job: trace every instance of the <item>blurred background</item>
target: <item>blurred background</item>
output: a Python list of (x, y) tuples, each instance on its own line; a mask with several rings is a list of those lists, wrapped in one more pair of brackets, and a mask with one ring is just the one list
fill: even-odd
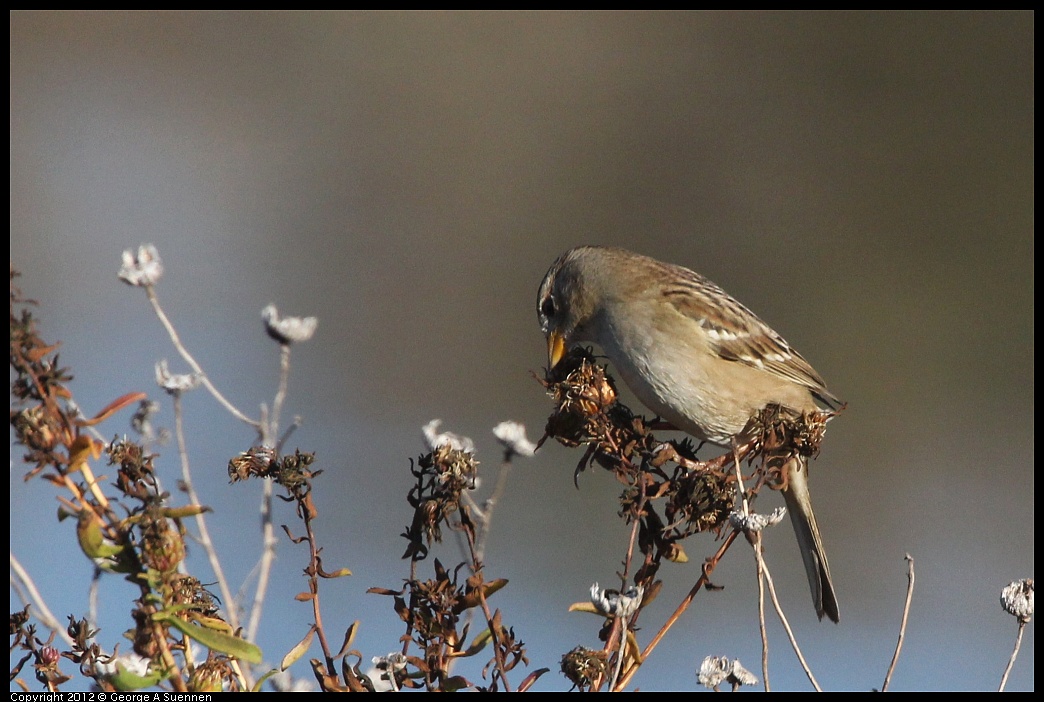
[[(164, 404), (157, 423), (173, 428), (172, 405), (154, 385), (154, 363), (168, 357), (175, 372), (187, 372), (140, 291), (116, 280), (122, 250), (153, 242), (166, 266), (157, 294), (186, 343), (224, 394), (254, 417), (276, 391), (279, 348), (264, 335), (259, 311), (267, 304), (320, 319), (316, 338), (295, 348), (286, 417), (303, 417), (289, 445), (317, 453), (319, 533), (326, 568), (349, 567), (354, 577), (323, 583), (324, 620), (334, 639), (355, 619), (363, 620), (355, 645), (367, 659), (396, 649), (403, 630), (387, 598), (365, 593), (372, 586), (399, 588), (408, 571), (401, 532), (409, 520), (410, 460), (424, 451), (420, 427), (433, 418), (476, 441), (489, 489), (502, 453), (490, 429), (503, 419), (521, 420), (538, 439), (551, 405), (533, 376), (547, 361), (535, 313), (536, 287), (555, 256), (577, 243), (615, 244), (699, 270), (757, 312), (808, 358), (850, 407), (831, 427), (812, 475), (812, 490), (841, 604), (841, 625), (817, 622), (790, 527), (769, 534), (768, 557), (791, 622), (823, 687), (842, 691), (880, 687), (895, 645), (907, 581), (904, 553), (915, 557), (917, 582), (906, 640), (892, 690), (996, 690), (1012, 647), (1017, 624), (997, 603), (1003, 585), (1034, 574), (1034, 455), (1034, 16), (1029, 13), (439, 13), (13, 12), (11, 20), (11, 261), (26, 295), (37, 300), (44, 338), (63, 342), (61, 362), (74, 370), (76, 398), (89, 415), (122, 393), (144, 390)], [(598, 618), (566, 610), (620, 570), (628, 531), (616, 514), (620, 485), (601, 469), (571, 479), (581, 451), (551, 443), (513, 468), (490, 535), (486, 574), (511, 580), (492, 600), (528, 647), (531, 668), (550, 667), (535, 689), (565, 690), (558, 659), (576, 645), (597, 646)], [(695, 670), (706, 655), (736, 656), (760, 677), (755, 581), (749, 548), (734, 548), (712, 579), (725, 590), (701, 594), (632, 682), (645, 691), (696, 688)], [(226, 462), (256, 438), (201, 390), (185, 398), (190, 460), (232, 582), (250, 584), (259, 549), (257, 483), (227, 485)], [(21, 447), (12, 445), (10, 543), (59, 618), (86, 614), (90, 565), (75, 544), (72, 523), (57, 523), (53, 488), (40, 481), (22, 482)], [(283, 539), (258, 643), (273, 664), (308, 630), (310, 607), (296, 601), (307, 553)], [(663, 568), (664, 592), (642, 617), (644, 644), (692, 584), (715, 544), (706, 537), (686, 542), (690, 563)], [(129, 626), (131, 589), (111, 575), (102, 581), (100, 642), (112, 648)], [(809, 689), (777, 622), (770, 623), (773, 688)], [(1007, 687), (1034, 689), (1032, 623)], [(168, 444), (158, 461), (169, 488), (178, 480), (177, 451)], [(130, 432), (126, 411), (101, 427), (107, 437)], [(452, 539), (434, 553), (449, 564), (460, 558)], [(276, 523), (297, 526), (290, 507), (277, 502)], [(212, 580), (197, 547), (191, 565), (203, 581)], [(758, 504), (764, 510), (782, 502), (774, 493)]]

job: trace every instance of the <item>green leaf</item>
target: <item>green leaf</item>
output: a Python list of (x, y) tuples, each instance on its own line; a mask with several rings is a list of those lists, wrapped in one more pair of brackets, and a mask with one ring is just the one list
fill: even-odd
[(107, 678), (119, 691), (130, 691), (155, 686), (165, 677), (162, 672), (152, 672), (145, 676), (141, 676), (129, 671), (118, 662), (115, 665), (117, 673)]
[(184, 621), (175, 615), (162, 612), (152, 615), (155, 620), (167, 623), (201, 644), (212, 650), (220, 652), (252, 664), (261, 664), (263, 656), (261, 649), (257, 646), (241, 638), (212, 629), (194, 625)]
[(487, 628), (478, 634), (467, 649), (463, 652), (462, 656), (472, 656), (483, 650), (492, 637), (490, 630)]
[(260, 692), (265, 681), (274, 675), (278, 674), (280, 671), (276, 669), (272, 669), (261, 677), (253, 687), (250, 692)]
[(297, 643), (283, 658), (280, 664), (280, 670), (285, 671), (305, 654), (310, 647), (315, 631), (315, 627), (311, 626), (302, 640)]

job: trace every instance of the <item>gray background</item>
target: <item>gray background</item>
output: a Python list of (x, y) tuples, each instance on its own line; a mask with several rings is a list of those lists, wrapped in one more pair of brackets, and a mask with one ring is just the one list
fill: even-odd
[[(314, 341), (296, 348), (287, 414), (305, 418), (290, 444), (318, 454), (318, 527), (327, 567), (350, 567), (355, 577), (323, 584), (326, 625), (333, 634), (362, 619), (357, 646), (367, 658), (394, 650), (402, 630), (387, 598), (364, 594), (370, 586), (398, 587), (408, 571), (399, 534), (408, 520), (409, 459), (421, 453), (420, 426), (433, 417), (476, 440), (485, 469), (494, 469), (501, 455), (489, 429), (504, 418), (524, 421), (536, 438), (551, 406), (532, 376), (546, 361), (534, 310), (536, 286), (556, 255), (581, 242), (619, 245), (697, 269), (723, 286), (788, 337), (850, 405), (832, 425), (811, 484), (843, 611), (840, 626), (816, 622), (789, 526), (770, 534), (769, 556), (786, 608), (823, 686), (860, 691), (880, 686), (895, 643), (906, 584), (904, 552), (917, 558), (917, 589), (894, 689), (996, 689), (1017, 628), (997, 603), (1001, 587), (1033, 574), (1033, 421), (1034, 31), (1029, 13), (15, 13), (11, 15), (11, 259), (50, 339), (61, 340), (79, 402), (91, 414), (125, 391), (146, 390), (165, 403), (159, 422), (173, 426), (171, 404), (153, 386), (153, 363), (163, 357), (185, 372), (141, 293), (115, 280), (122, 249), (154, 242), (167, 266), (159, 298), (214, 381), (250, 414), (275, 391), (278, 349), (263, 334), (259, 313), (266, 303), (321, 320)], [(597, 619), (565, 611), (595, 581), (610, 585), (623, 557), (626, 529), (616, 516), (619, 485), (603, 470), (583, 475), (577, 492), (570, 477), (581, 452), (552, 444), (514, 469), (490, 539), (487, 574), (512, 580), (493, 600), (529, 647), (532, 667), (551, 667), (536, 689), (566, 689), (558, 658), (576, 644), (596, 645)], [(704, 655), (734, 655), (761, 676), (750, 551), (736, 548), (713, 577), (723, 592), (701, 595), (633, 682), (645, 690), (690, 689)], [(200, 391), (185, 399), (193, 467), (234, 584), (246, 578), (258, 553), (257, 484), (227, 486), (226, 459), (251, 445), (253, 435)], [(11, 544), (59, 615), (86, 613), (88, 564), (75, 546), (71, 523), (56, 524), (53, 491), (41, 481), (24, 484), (16, 461), (11, 476)], [(291, 598), (304, 588), (305, 550), (282, 541), (261, 640), (268, 661), (276, 661), (306, 630), (311, 611)], [(691, 563), (664, 568), (665, 592), (642, 618), (644, 643), (690, 585), (713, 544), (706, 538), (686, 544)], [(101, 641), (111, 648), (128, 625), (131, 590), (112, 576), (103, 583)], [(777, 624), (772, 623), (772, 681), (776, 689), (807, 689)], [(1008, 687), (1033, 690), (1033, 625)], [(176, 451), (168, 445), (159, 460), (170, 487), (178, 474)], [(109, 436), (129, 431), (125, 412), (101, 428)], [(204, 582), (211, 578), (196, 548), (191, 563)], [(451, 542), (436, 553), (447, 563), (459, 553)], [(282, 502), (277, 523), (295, 522)]]

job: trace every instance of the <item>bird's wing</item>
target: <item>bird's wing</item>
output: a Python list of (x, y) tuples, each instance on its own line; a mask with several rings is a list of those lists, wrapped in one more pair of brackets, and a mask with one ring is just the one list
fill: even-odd
[(815, 395), (833, 407), (840, 406), (840, 400), (828, 391), (822, 378), (801, 355), (790, 346), (788, 342), (746, 307), (733, 298), (717, 285), (690, 270), (678, 267), (678, 275), (672, 279), (676, 281), (664, 288), (663, 295), (681, 314), (694, 320), (706, 332), (712, 348), (723, 359), (737, 362), (760, 369), (807, 387)]

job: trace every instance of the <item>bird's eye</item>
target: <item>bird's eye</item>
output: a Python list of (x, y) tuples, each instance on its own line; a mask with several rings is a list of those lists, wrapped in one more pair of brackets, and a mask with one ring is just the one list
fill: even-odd
[(554, 300), (550, 295), (543, 300), (541, 307), (541, 314), (545, 317), (550, 318), (554, 316), (556, 310)]

